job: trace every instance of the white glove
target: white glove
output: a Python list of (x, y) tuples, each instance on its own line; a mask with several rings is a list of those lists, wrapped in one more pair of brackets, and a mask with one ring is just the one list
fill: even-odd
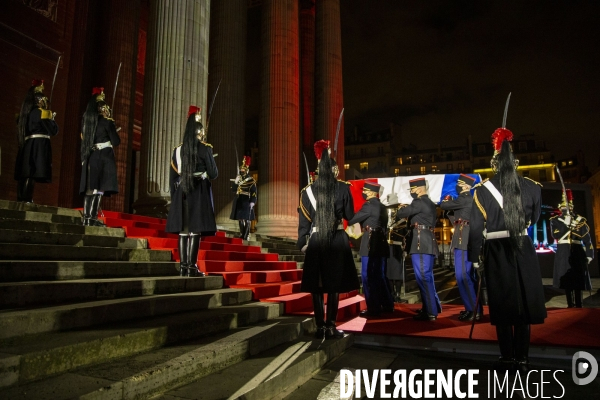
[(52, 114), (52, 120), (54, 120), (57, 114), (58, 113), (54, 112)]
[(307, 248), (308, 244), (304, 245), (301, 249), (302, 252), (305, 253), (306, 253)]
[(407, 252), (405, 251), (403, 251), (402, 256), (404, 258), (408, 257), (407, 256)]
[(239, 175), (236, 177), (234, 182), (237, 184), (241, 181), (241, 176)]
[(564, 221), (565, 225), (570, 226), (571, 224), (571, 217), (570, 215), (566, 215), (564, 219)]
[(591, 263), (592, 259), (592, 257), (587, 257), (588, 263), (589, 265)]
[(255, 205), (255, 203), (253, 202), (250, 203), (250, 208), (252, 209)]

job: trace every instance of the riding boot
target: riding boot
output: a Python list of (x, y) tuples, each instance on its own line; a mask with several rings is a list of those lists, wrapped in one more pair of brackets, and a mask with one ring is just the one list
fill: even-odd
[(197, 267), (197, 261), (199, 248), (201, 239), (200, 234), (196, 233), (190, 233), (189, 237), (188, 246), (188, 277), (202, 277), (206, 275)]
[(188, 261), (189, 263), (188, 256), (188, 234), (179, 234), (178, 246), (180, 261), (180, 276), (187, 276), (188, 272)]
[(566, 289), (565, 290), (565, 294), (567, 302), (567, 307), (570, 308), (574, 308), (573, 291), (574, 290)]
[(312, 296), (313, 305), (315, 321), (317, 328), (315, 335), (316, 338), (321, 339), (325, 338), (325, 323), (324, 316), (325, 318), (324, 311), (324, 295), (321, 293), (313, 293)]
[(83, 225), (86, 226), (90, 226), (91, 212), (92, 205), (93, 199), (93, 195), (85, 195), (84, 197), (83, 214)]
[(24, 191), (23, 201), (26, 203), (33, 203), (33, 195), (35, 180), (32, 178), (26, 178), (25, 181), (24, 186), (25, 184)]
[(508, 361), (512, 362), (514, 358), (513, 345), (513, 333), (511, 325), (496, 325), (496, 330), (501, 356), (500, 361)]
[(247, 240), (249, 240), (250, 234), (250, 229), (251, 225), (249, 220), (245, 220), (245, 225), (244, 238), (242, 239)]
[(336, 329), (336, 322), (338, 310), (339, 298), (338, 293), (328, 293), (327, 301), (326, 334), (326, 339), (339, 338), (344, 337), (344, 332)]
[(529, 362), (528, 357), (530, 338), (530, 326), (531, 325), (527, 324), (514, 325), (514, 353), (515, 363), (520, 372), (528, 372)]
[(574, 299), (575, 307), (578, 308), (582, 308), (582, 291), (580, 290), (575, 290), (573, 291), (574, 295)]
[(106, 225), (98, 219), (98, 215), (100, 208), (101, 201), (102, 195), (100, 194), (95, 194), (93, 195), (92, 196), (92, 202), (90, 216), (90, 225), (93, 226), (98, 226), (103, 227)]
[(18, 180), (17, 189), (17, 201), (19, 202), (23, 202), (25, 198), (25, 187), (26, 179), (22, 179), (24, 178)]
[(241, 218), (238, 222), (240, 232), (239, 237), (242, 238), (244, 237), (245, 227), (245, 220), (241, 220)]

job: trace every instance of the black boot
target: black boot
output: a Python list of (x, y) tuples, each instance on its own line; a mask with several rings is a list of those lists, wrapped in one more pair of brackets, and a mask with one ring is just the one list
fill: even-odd
[(243, 239), (245, 240), (249, 240), (250, 233), (250, 229), (251, 225), (249, 220), (245, 220), (245, 228), (244, 235)]
[(325, 338), (325, 330), (326, 330), (325, 326), (324, 295), (321, 293), (313, 293), (312, 296), (313, 306), (315, 321), (317, 328), (315, 335), (315, 338), (321, 339)]
[(25, 197), (25, 187), (26, 179), (20, 179), (18, 180), (17, 189), (17, 201), (19, 202), (23, 202)]
[(507, 370), (512, 370), (514, 363), (513, 340), (513, 331), (511, 325), (496, 325), (496, 331), (501, 354), (497, 367), (502, 371)]
[(83, 224), (84, 226), (88, 226), (90, 225), (91, 213), (92, 204), (93, 200), (93, 196), (91, 195), (85, 195), (84, 197), (83, 214)]
[(245, 220), (238, 220), (238, 223), (240, 232), (238, 237), (241, 238), (245, 237), (244, 236), (245, 230)]
[(573, 290), (566, 289), (565, 292), (567, 303), (568, 308), (574, 308)]
[(100, 208), (101, 201), (102, 195), (100, 194), (95, 194), (90, 197), (92, 197), (92, 201), (90, 215), (90, 220), (89, 225), (92, 226), (96, 226), (103, 227), (106, 225), (98, 219), (98, 215)]
[(180, 259), (180, 276), (188, 276), (188, 234), (179, 234), (178, 247)]
[(518, 369), (520, 373), (525, 373), (529, 372), (529, 361), (528, 357), (530, 338), (530, 325), (521, 324), (523, 325), (515, 325), (514, 330), (514, 352), (515, 364)]
[(201, 277), (205, 276), (204, 272), (200, 271), (196, 264), (197, 262), (199, 248), (201, 239), (200, 234), (196, 233), (190, 233), (189, 237), (188, 246), (188, 277)]
[(336, 325), (337, 314), (338, 312), (339, 298), (338, 293), (328, 293), (327, 306), (326, 334), (326, 339), (340, 338), (344, 336), (344, 332), (340, 330), (337, 330)]
[(33, 195), (35, 180), (32, 178), (26, 178), (24, 182), (23, 193), (23, 197), (22, 201), (26, 203), (33, 203)]
[(574, 297), (575, 307), (578, 308), (582, 308), (582, 291), (580, 290), (574, 290), (573, 293), (574, 293)]

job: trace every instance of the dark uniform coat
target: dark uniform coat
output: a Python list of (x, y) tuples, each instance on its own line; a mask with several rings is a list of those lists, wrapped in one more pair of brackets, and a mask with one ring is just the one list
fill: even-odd
[(239, 183), (231, 182), (231, 190), (236, 193), (236, 197), (233, 201), (230, 219), (235, 220), (254, 220), (255, 218), (254, 208), (250, 208), (250, 203), (257, 203), (257, 192), (256, 181), (249, 175)]
[(469, 222), (473, 198), (470, 192), (462, 192), (456, 199), (442, 202), (439, 207), (443, 210), (454, 210), (454, 216), (453, 221), (454, 228), (454, 232), (451, 245), (454, 248), (462, 250), (467, 250), (469, 234)]
[[(112, 147), (106, 147), (100, 150), (93, 150), (86, 161), (82, 165), (82, 171), (80, 183), (80, 194), (84, 194), (87, 190), (103, 192), (105, 197), (118, 193), (117, 171), (114, 150)], [(120, 145), (120, 138), (116, 130), (114, 120), (99, 116), (93, 143), (95, 145), (108, 142), (114, 147)]]
[[(313, 238), (309, 240), (304, 263), (301, 290), (305, 292), (318, 293), (343, 293), (358, 289), (359, 283), (357, 272), (349, 244), (349, 237), (343, 229), (336, 230), (329, 248), (321, 250), (314, 239), (318, 232), (313, 233)], [(315, 212), (305, 188), (301, 193), (297, 248), (302, 248), (306, 243), (306, 237), (311, 233), (312, 222), (315, 218)], [(335, 203), (335, 211), (336, 217), (341, 223), (343, 219), (350, 220), (354, 215), (353, 201), (348, 182), (338, 181)]]
[(26, 139), (23, 145), (19, 150), (16, 161), (14, 177), (17, 180), (28, 178), (34, 178), (37, 182), (46, 183), (50, 183), (52, 179), (52, 151), (50, 139), (46, 138), (37, 138), (27, 139), (28, 136), (36, 134), (54, 136), (58, 134), (59, 129), (57, 124), (52, 118), (52, 112), (49, 110), (43, 110), (39, 108), (34, 108), (29, 112), (26, 128), (25, 137)]
[(555, 256), (553, 276), (553, 287), (571, 290), (592, 290), (589, 272), (587, 267), (588, 261), (588, 257), (593, 258), (594, 252), (589, 233), (589, 227), (584, 217), (571, 213), (572, 226), (571, 230), (565, 223), (565, 215), (561, 215), (550, 218), (550, 223), (552, 235), (557, 243), (557, 250)]
[[(166, 232), (175, 233), (182, 232), (184, 227), (184, 213), (188, 217), (187, 225), (189, 232), (200, 233), (204, 236), (209, 236), (214, 235), (217, 229), (214, 212), (212, 192), (211, 179), (215, 179), (218, 175), (218, 170), (214, 159), (211, 145), (198, 141), (196, 145), (198, 148), (198, 160), (195, 171), (199, 173), (206, 173), (207, 178), (201, 178), (199, 177), (195, 179), (195, 187), (192, 192), (185, 194), (179, 184), (180, 179), (180, 175), (178, 171), (179, 167), (176, 154), (177, 150), (181, 145), (174, 149), (171, 162), (170, 175), (170, 181), (171, 203), (167, 219)], [(186, 200), (187, 206), (187, 212), (183, 211), (184, 200)]]
[[(543, 322), (547, 315), (541, 275), (537, 257), (533, 244), (529, 236), (520, 236), (522, 243), (522, 251), (513, 253), (509, 238), (487, 239), (483, 249), (484, 269), (487, 285), (491, 324), (498, 325), (538, 324)], [(488, 233), (507, 230), (502, 209), (492, 193), (483, 185), (476, 185), (474, 200), (470, 219), (469, 252), (469, 261), (478, 263), (483, 241), (483, 232), (485, 227)], [(531, 225), (537, 223), (541, 210), (541, 189), (538, 183), (526, 178), (519, 177), (522, 203), (526, 221)], [(499, 175), (489, 180), (500, 191)]]
[[(436, 220), (436, 207), (426, 194), (413, 200), (411, 204), (404, 208), (399, 210), (396, 215), (396, 222), (402, 218), (410, 218), (412, 229), (412, 237), (410, 250), (409, 254), (431, 254), (437, 256), (439, 253), (437, 242), (433, 231)], [(413, 225), (419, 225), (416, 227)]]
[(388, 233), (388, 240), (390, 251), (387, 261), (387, 269), (386, 274), (388, 279), (395, 280), (402, 280), (406, 278), (402, 275), (404, 264), (404, 253), (410, 246), (411, 230), (408, 224), (408, 218), (401, 218), (390, 227)]
[(372, 198), (367, 201), (348, 223), (349, 226), (359, 222), (364, 232), (361, 241), (359, 256), (382, 257), (388, 257), (389, 253), (389, 249), (387, 241), (386, 232), (388, 221), (387, 209), (381, 203), (378, 198)]

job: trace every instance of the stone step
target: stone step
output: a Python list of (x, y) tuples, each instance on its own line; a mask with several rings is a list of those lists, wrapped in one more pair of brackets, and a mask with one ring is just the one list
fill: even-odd
[(155, 397), (163, 393), (224, 369), (281, 344), (298, 339), (303, 333), (302, 318), (279, 317), (273, 320), (260, 322), (251, 326), (235, 329), (209, 337), (191, 340), (185, 343), (162, 348), (146, 353), (123, 358), (106, 363), (79, 369), (69, 373), (5, 390), (1, 394), (10, 399), (42, 399), (47, 398), (58, 399), (143, 399)]
[(296, 281), (301, 279), (303, 270), (299, 269), (294, 269), (290, 270), (255, 271), (244, 271), (222, 272), (213, 272), (209, 275), (221, 275), (224, 279), (226, 285), (246, 284), (275, 283), (285, 281)]
[(84, 280), (0, 283), (0, 309), (24, 307), (34, 305), (45, 305), (102, 300), (119, 298), (145, 296), (159, 294), (182, 293), (223, 288), (223, 278), (218, 276), (210, 276), (193, 279), (178, 277), (171, 277), (125, 278), (109, 279), (88, 279)]
[(92, 246), (80, 247), (52, 245), (0, 243), (0, 259), (9, 260), (53, 260), (102, 261), (171, 261), (171, 252), (167, 251), (140, 249), (124, 249)]
[(305, 256), (303, 255), (279, 255), (278, 257), (279, 261), (286, 261), (303, 262), (305, 258)]
[(218, 307), (222, 305), (234, 305), (251, 301), (253, 293), (249, 290), (233, 289), (219, 289), (197, 292), (184, 293), (95, 301), (77, 304), (54, 306), (37, 309), (0, 312), (0, 339), (6, 339), (31, 334), (37, 334), (89, 327), (115, 322), (151, 317), (155, 316), (195, 310), (201, 310)]
[(77, 210), (69, 208), (54, 207), (50, 206), (28, 203), (18, 202), (7, 200), (0, 200), (0, 209), (12, 210), (19, 211), (28, 211), (44, 213), (62, 215), (81, 218), (81, 213)]
[(235, 399), (256, 400), (276, 398), (280, 399), (294, 391), (308, 381), (327, 364), (341, 355), (352, 346), (353, 336), (347, 334), (344, 338), (324, 341), (314, 340), (309, 336), (304, 336), (297, 340), (282, 344), (225, 369), (219, 373), (206, 376), (192, 383), (165, 393), (160, 399)]
[(24, 211), (5, 209), (0, 209), (0, 218), (28, 221), (32, 221), (56, 223), (78, 225), (82, 225), (82, 218), (74, 216), (31, 211)]
[(262, 247), (266, 249), (274, 249), (291, 250), (295, 250), (299, 251), (299, 250), (295, 244), (280, 243), (264, 242), (258, 242), (261, 243)]
[(0, 387), (20, 385), (22, 390), (27, 390), (25, 384), (79, 368), (107, 362), (190, 340), (211, 335), (262, 321), (279, 317), (280, 311), (277, 305), (265, 303), (251, 303), (237, 306), (225, 306), (209, 310), (189, 312), (137, 321), (106, 325), (98, 329), (44, 334), (42, 341), (38, 335), (4, 340), (0, 347)]
[(33, 221), (29, 221), (12, 219), (0, 218), (0, 229), (15, 230), (20, 230), (40, 232), (56, 233), (88, 235), (118, 237), (125, 237), (125, 232), (123, 229), (115, 228), (95, 227), (69, 224), (62, 224), (47, 222)]
[(175, 276), (179, 275), (176, 262), (138, 262), (116, 261), (0, 261), (0, 281), (6, 282), (59, 280), (116, 278)]
[(147, 242), (145, 239), (135, 239), (122, 237), (98, 236), (87, 234), (53, 233), (23, 230), (5, 229), (0, 229), (0, 243), (27, 244), (34, 244), (84, 247), (82, 246), (107, 247), (125, 249), (147, 249)]

